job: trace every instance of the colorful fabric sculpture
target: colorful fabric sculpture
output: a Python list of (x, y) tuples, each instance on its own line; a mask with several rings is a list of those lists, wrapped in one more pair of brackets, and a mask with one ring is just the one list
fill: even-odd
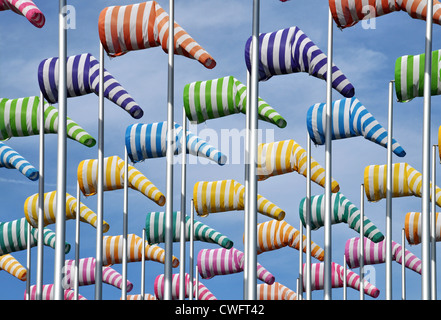
[[(147, 293), (144, 294), (144, 299), (142, 299), (142, 295), (141, 294), (131, 295), (127, 295), (127, 300), (157, 300), (155, 296), (151, 294)], [(121, 297), (120, 300), (122, 299)]]
[[(362, 136), (366, 139), (387, 148), (387, 139), (388, 133), (384, 128), (363, 105), (358, 99), (353, 98), (334, 101), (332, 104), (332, 115), (333, 119), (331, 128), (332, 140), (348, 138), (358, 136)], [(321, 145), (325, 145), (326, 109), (326, 103), (319, 103), (310, 107), (307, 113), (307, 128), (312, 141), (316, 144)], [(406, 153), (399, 143), (394, 139), (392, 139), (392, 150), (398, 157), (404, 157)]]
[[(57, 199), (55, 190), (44, 194), (43, 219), (44, 219), (43, 224), (45, 226), (56, 223), (56, 203)], [(24, 212), (27, 220), (34, 228), (38, 228), (39, 192), (26, 199), (24, 206)], [(97, 214), (94, 212), (81, 202), (80, 204), (80, 221), (87, 223), (96, 228), (97, 226)], [(76, 219), (77, 209), (77, 199), (66, 192), (66, 220)], [(109, 229), (109, 224), (103, 220), (103, 232), (107, 232)]]
[[(393, 0), (371, 1), (366, 2), (362, 0), (329, 0), (329, 6), (334, 20), (338, 27), (342, 29), (353, 26), (359, 21), (370, 18), (376, 18), (393, 12), (404, 11), (408, 13), (412, 18), (417, 19), (426, 20), (427, 6), (427, 0)], [(433, 24), (441, 24), (441, 5), (439, 1), (433, 0), (434, 7), (433, 10)]]
[[(38, 135), (40, 131), (39, 124), (39, 112), (40, 98), (36, 96), (13, 99), (0, 98), (0, 139), (2, 140), (13, 137), (17, 137)], [(96, 140), (81, 127), (69, 117), (66, 118), (66, 131), (67, 137), (80, 143), (88, 147), (92, 147), (96, 144)], [(44, 133), (58, 133), (58, 110), (46, 102), (44, 102)]]
[[(221, 180), (208, 182), (204, 181), (200, 181), (195, 184), (193, 191), (194, 208), (199, 216), (206, 217), (210, 213), (225, 212), (235, 210), (244, 210), (244, 205), (245, 187), (234, 180)], [(277, 206), (259, 194), (257, 197), (257, 204), (258, 212), (266, 216), (279, 220), (283, 220), (285, 216), (285, 212)]]
[[(167, 149), (167, 140), (168, 132), (167, 121), (149, 124), (134, 124), (127, 127), (125, 137), (125, 143), (130, 160), (135, 163), (152, 158), (166, 157)], [(226, 163), (227, 157), (216, 148), (212, 146), (205, 141), (187, 130), (187, 154), (203, 157), (222, 165)], [(174, 128), (175, 142), (173, 143), (174, 149), (174, 154), (176, 155), (182, 152), (183, 134), (182, 126), (175, 123)]]
[[(97, 59), (88, 53), (67, 57), (67, 97), (75, 97), (93, 93), (99, 96), (99, 63)], [(138, 119), (143, 116), (143, 110), (113, 76), (108, 71), (104, 69), (104, 96), (111, 101), (129, 113), (133, 118)], [(43, 94), (44, 98), (51, 103), (58, 103), (58, 89), (59, 77), (58, 73), (59, 57), (54, 57), (43, 60), (39, 65), (38, 70), (38, 79), (40, 90)]]
[[(146, 231), (146, 241), (149, 243), (165, 243), (165, 220), (166, 216), (165, 212), (151, 212), (147, 213), (145, 229)], [(204, 242), (217, 244), (224, 248), (229, 249), (233, 247), (233, 242), (229, 238), (217, 231), (198, 221), (194, 220), (193, 229), (194, 227), (194, 240)], [(172, 228), (173, 242), (180, 242), (180, 231), (181, 211), (177, 212), (173, 212), (173, 223)], [(190, 241), (190, 234), (191, 220), (189, 216), (185, 216), (185, 241)]]
[[(360, 231), (360, 210), (341, 193), (340, 192), (331, 194), (331, 224), (344, 223), (348, 224), (349, 228), (354, 229), (358, 234)], [(325, 221), (325, 195), (317, 195), (311, 197), (311, 229), (316, 230), (323, 226)], [(383, 240), (384, 236), (378, 228), (364, 214), (364, 236), (376, 243)], [(305, 217), (306, 213), (306, 197), (300, 201), (299, 212), (300, 218), (304, 227), (306, 227)]]
[(257, 285), (257, 300), (297, 300), (297, 294), (293, 291), (287, 287), (277, 282), (270, 285), (265, 283)]
[[(168, 54), (169, 16), (159, 4), (155, 1), (148, 1), (143, 3), (120, 6), (114, 6), (108, 7), (101, 11), (98, 24), (98, 28), (100, 40), (105, 50), (109, 56), (113, 57), (122, 55), (130, 51), (146, 49), (154, 47), (161, 46), (164, 51)], [(174, 21), (174, 53), (178, 55), (182, 55), (189, 58), (195, 59), (209, 69), (214, 68), (216, 64), (215, 60), (178, 24)]]
[(18, 153), (10, 147), (0, 141), (0, 168), (15, 169), (19, 171), (27, 178), (32, 181), (36, 181), (39, 177), (39, 173), (37, 169)]
[[(184, 92), (183, 97), (185, 110), (187, 118), (192, 122), (201, 123), (207, 120), (218, 118), (234, 114), (241, 113), (246, 114), (247, 102), (247, 87), (235, 78), (231, 76), (221, 78), (205, 81), (198, 81), (188, 84), (184, 88)], [(287, 123), (283, 117), (267, 103), (259, 97), (258, 102), (258, 119), (274, 124), (280, 128), (286, 127)]]
[[(204, 279), (210, 279), (217, 275), (227, 275), (242, 272), (244, 271), (244, 266), (245, 260), (244, 253), (234, 248), (228, 249), (220, 248), (218, 249), (203, 249), (199, 251), (197, 258), (197, 265), (200, 276)], [(259, 263), (257, 263), (257, 278), (262, 281), (268, 284), (273, 284), (275, 280), (275, 277)]]
[(45, 23), (45, 16), (34, 3), (33, 1), (29, 0), (0, 0), (0, 11), (10, 10), (18, 14), (22, 15), (37, 28), (42, 28)]
[[(134, 167), (128, 164), (128, 179), (129, 187), (140, 192), (160, 206), (165, 205), (165, 198), (164, 194), (160, 192), (158, 188), (138, 170)], [(103, 191), (109, 191), (124, 188), (124, 162), (119, 156), (104, 157), (103, 171), (104, 169), (103, 184)], [(97, 193), (98, 181), (98, 159), (88, 159), (81, 162), (80, 163), (77, 170), (77, 177), (80, 189), (85, 196), (90, 196)]]
[[(268, 143), (263, 143), (258, 145), (257, 167), (257, 176), (259, 181), (267, 180), (270, 177), (296, 171), (300, 174), (306, 177), (307, 173), (307, 155), (305, 149), (300, 146), (297, 142), (291, 139), (292, 140), (287, 140)], [(324, 188), (325, 185), (325, 169), (312, 158), (311, 159), (311, 180)], [(338, 182), (332, 179), (331, 190), (333, 192), (337, 192), (340, 188)]]
[(13, 276), (22, 281), (26, 281), (27, 279), (27, 269), (22, 266), (12, 255), (8, 254), (0, 256), (0, 270), (4, 270)]
[[(302, 72), (307, 73), (312, 76), (326, 81), (327, 77), (327, 56), (296, 26), (269, 33), (262, 33), (259, 37), (259, 81), (265, 81), (276, 75), (288, 74)], [(355, 89), (343, 73), (333, 63), (332, 72), (332, 87), (344, 96), (348, 98), (354, 96)], [(251, 72), (251, 44), (252, 36), (246, 41), (245, 54), (245, 59), (248, 70)]]
[[(215, 296), (208, 290), (206, 286), (199, 281), (196, 289), (196, 281), (194, 278), (193, 283), (193, 298), (196, 298), (196, 292), (198, 289), (199, 295), (197, 296), (197, 300), (217, 300)], [(157, 300), (164, 300), (164, 273), (156, 277), (154, 284), (154, 289), (155, 295)], [(179, 297), (180, 274), (172, 274), (172, 289), (171, 296), (172, 300), (176, 300), (180, 298)], [(189, 299), (190, 291), (190, 276), (186, 272), (185, 277), (185, 297)]]
[[(405, 232), (407, 240), (410, 245), (416, 245), (421, 243), (422, 231), (421, 212), (408, 212), (405, 217)], [(439, 215), (439, 212), (436, 212), (435, 220), (436, 218), (435, 227), (435, 242), (441, 241), (441, 219), (438, 219)]]
[[(42, 300), (55, 300), (55, 291), (54, 284), (46, 284), (42, 286), (42, 292), (41, 296)], [(64, 290), (64, 300), (68, 301), (75, 300), (75, 291), (69, 288)], [(36, 285), (32, 285), (31, 287), (30, 285), (30, 300), (37, 300), (37, 287)], [(87, 300), (85, 297), (80, 294), (78, 294), (78, 300)], [(26, 299), (26, 291), (25, 289), (24, 299)]]
[[(368, 239), (364, 237), (364, 265), (370, 265), (384, 263), (386, 260), (386, 243), (384, 240), (378, 243), (374, 243)], [(356, 268), (360, 266), (359, 256), (360, 252), (360, 237), (353, 237), (355, 238), (348, 239), (345, 246), (345, 255), (347, 264), (349, 268)], [(415, 256), (412, 252), (405, 250), (405, 267), (421, 274), (421, 260)], [(392, 240), (392, 260), (396, 261), (400, 264), (402, 264), (402, 246)]]

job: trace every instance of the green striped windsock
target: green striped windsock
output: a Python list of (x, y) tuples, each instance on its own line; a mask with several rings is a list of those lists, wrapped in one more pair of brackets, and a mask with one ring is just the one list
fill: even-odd
[[(39, 135), (39, 112), (40, 98), (35, 96), (13, 99), (0, 98), (0, 141), (12, 137), (18, 137), (35, 135)], [(88, 147), (92, 147), (96, 144), (96, 140), (75, 122), (67, 116), (67, 135), (70, 139), (75, 140)], [(58, 110), (46, 102), (44, 104), (44, 118), (45, 116), (44, 129), (45, 133), (58, 133)]]
[[(395, 88), (398, 101), (402, 102), (406, 102), (416, 97), (424, 97), (424, 83), (425, 61), (425, 54), (421, 54), (419, 55), (407, 55), (397, 58), (395, 66)], [(431, 95), (441, 95), (441, 50), (432, 51), (431, 90)]]
[[(200, 123), (204, 122), (209, 119), (214, 119), (237, 113), (246, 113), (247, 98), (246, 93), (246, 86), (242, 84), (239, 80), (231, 76), (205, 81), (199, 81), (188, 84), (184, 87), (184, 105), (186, 114), (188, 119), (193, 122)], [(258, 115), (259, 119), (272, 123), (281, 128), (286, 127), (287, 123), (284, 118), (263, 100), (259, 97), (258, 102)]]
[[(165, 242), (165, 212), (149, 212), (146, 217), (146, 238), (147, 242), (153, 244)], [(194, 240), (199, 241), (217, 244), (224, 248), (229, 249), (233, 247), (233, 241), (217, 231), (198, 221), (194, 220)], [(179, 211), (173, 213), (173, 242), (180, 242), (180, 223), (181, 212)], [(186, 216), (185, 225), (186, 228), (185, 237), (186, 242), (190, 240), (190, 230), (191, 222), (190, 217)]]

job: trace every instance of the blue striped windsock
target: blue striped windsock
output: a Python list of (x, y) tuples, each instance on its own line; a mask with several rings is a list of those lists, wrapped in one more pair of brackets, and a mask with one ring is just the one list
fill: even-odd
[[(332, 104), (332, 140), (348, 138), (358, 136), (363, 136), (364, 138), (387, 148), (387, 139), (388, 133), (384, 128), (363, 105), (358, 99), (353, 98), (334, 101)], [(326, 110), (326, 103), (319, 103), (310, 107), (307, 113), (307, 128), (312, 141), (316, 144), (321, 145), (325, 144)], [(392, 138), (392, 150), (398, 157), (403, 157), (407, 154), (396, 140)]]
[(37, 169), (33, 166), (24, 158), (18, 153), (8, 146), (2, 142), (0, 142), (0, 168), (3, 167), (9, 169), (15, 169), (19, 170), (22, 174), (32, 181), (36, 181), (39, 177), (39, 173)]
[[(275, 75), (289, 74), (293, 73), (304, 72), (315, 77), (326, 81), (327, 77), (327, 56), (296, 26), (269, 33), (262, 33), (259, 37), (259, 55), (260, 59), (259, 68), (259, 81), (264, 81), (269, 79)], [(343, 73), (333, 64), (332, 71), (332, 87), (346, 97), (353, 97), (355, 89)], [(251, 36), (247, 41), (245, 49), (245, 59), (248, 70), (251, 71)]]
[[(134, 124), (127, 127), (125, 137), (125, 142), (129, 158), (134, 163), (153, 158), (166, 157), (167, 145), (167, 121), (148, 124)], [(201, 156), (213, 161), (223, 166), (228, 158), (216, 148), (194, 134), (187, 130), (187, 153), (197, 156)], [(179, 154), (182, 150), (183, 131), (181, 126), (175, 123), (175, 128), (174, 132), (175, 136), (174, 150), (174, 154)]]
[[(86, 53), (78, 55), (67, 57), (67, 97), (75, 97), (93, 93), (99, 95), (99, 62), (91, 54)], [(108, 99), (128, 112), (133, 118), (138, 119), (143, 116), (143, 111), (140, 107), (115, 78), (106, 70), (104, 72), (104, 96)], [(58, 102), (58, 57), (54, 57), (43, 60), (38, 67), (38, 80), (40, 89), (46, 100), (52, 103)]]

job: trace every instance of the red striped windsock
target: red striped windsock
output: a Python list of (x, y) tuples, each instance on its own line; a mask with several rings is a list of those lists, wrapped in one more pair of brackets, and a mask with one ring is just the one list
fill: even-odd
[(277, 282), (270, 285), (265, 283), (257, 285), (257, 300), (297, 300), (297, 294), (293, 291), (287, 287)]
[[(405, 217), (405, 233), (408, 243), (412, 245), (416, 245), (421, 243), (422, 231), (421, 212), (408, 212)], [(435, 233), (435, 241), (437, 242), (441, 241), (441, 219), (438, 219), (439, 215), (439, 212), (436, 212)]]
[[(46, 284), (42, 286), (42, 300), (55, 300), (55, 293), (54, 284)], [(75, 291), (69, 288), (64, 290), (64, 300), (68, 301), (73, 300), (75, 300)], [(30, 288), (30, 300), (37, 300), (37, 286), (33, 284)], [(78, 294), (78, 300), (88, 300), (83, 296), (79, 294)], [(24, 299), (26, 299), (26, 291), (25, 289)]]
[(26, 281), (27, 277), (27, 269), (20, 264), (12, 255), (8, 254), (0, 256), (0, 270), (4, 270), (13, 276), (22, 281)]
[(40, 10), (34, 3), (33, 1), (29, 0), (0, 0), (0, 11), (11, 10), (16, 13), (24, 16), (30, 22), (36, 27), (41, 28), (45, 25), (45, 16)]
[[(196, 291), (200, 292), (196, 300), (217, 300), (215, 296), (210, 292), (206, 286), (199, 281), (196, 289), (196, 281), (194, 278), (193, 283), (193, 291), (194, 299), (196, 296)], [(155, 295), (158, 300), (164, 300), (164, 273), (156, 277), (154, 284), (154, 289)], [(171, 295), (173, 300), (179, 299), (179, 295), (180, 275), (178, 274), (172, 274), (172, 291)], [(185, 297), (189, 299), (190, 287), (190, 276), (186, 272), (185, 277)]]

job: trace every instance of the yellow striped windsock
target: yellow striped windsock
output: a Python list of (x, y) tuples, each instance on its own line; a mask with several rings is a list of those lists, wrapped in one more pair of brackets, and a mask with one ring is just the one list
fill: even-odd
[[(44, 211), (43, 209), (44, 226), (56, 223), (56, 191), (52, 191), (44, 194)], [(33, 228), (38, 228), (39, 194), (37, 193), (26, 199), (24, 206), (24, 211), (26, 219)], [(80, 202), (80, 221), (88, 223), (96, 228), (97, 226), (97, 214), (94, 212), (85, 205)], [(76, 219), (77, 199), (66, 192), (66, 220)], [(103, 232), (107, 232), (109, 229), (109, 224), (103, 220)]]
[(257, 285), (257, 300), (297, 300), (297, 294), (293, 291), (287, 287), (277, 282), (272, 283), (274, 284), (269, 285), (265, 283)]
[[(420, 244), (422, 235), (422, 227), (421, 216), (420, 212), (408, 212), (405, 217), (405, 232), (408, 243), (412, 245)], [(436, 212), (435, 233), (435, 241), (437, 242), (441, 241), (441, 219), (439, 219), (439, 212)]]
[[(193, 190), (193, 196), (195, 209), (198, 215), (204, 217), (211, 213), (232, 211), (233, 210), (244, 210), (244, 205), (245, 187), (234, 180), (221, 180), (219, 181), (210, 181), (212, 182), (201, 181), (196, 183)], [(283, 220), (286, 212), (262, 196), (258, 194), (257, 201), (258, 212), (266, 216), (279, 220)]]
[[(258, 145), (257, 175), (259, 181), (265, 180), (272, 176), (293, 172), (297, 172), (306, 177), (307, 173), (307, 152), (293, 139), (268, 143), (263, 143)], [(311, 180), (323, 187), (325, 186), (325, 170), (318, 162), (311, 158)], [(331, 191), (336, 193), (340, 189), (339, 184), (332, 178), (332, 184)]]
[[(134, 167), (128, 164), (128, 177), (129, 187), (142, 193), (157, 204), (161, 206), (165, 205), (165, 197), (153, 183), (148, 179), (138, 170)], [(109, 191), (124, 188), (124, 162), (119, 156), (104, 157), (104, 172), (103, 191)], [(98, 177), (98, 159), (88, 159), (81, 162), (78, 167), (77, 174), (78, 182), (82, 193), (86, 196), (94, 195), (97, 191)]]
[(12, 255), (8, 254), (0, 256), (0, 270), (4, 270), (13, 276), (22, 281), (26, 281), (27, 277), (27, 269), (22, 266)]
[[(411, 196), (422, 197), (422, 174), (408, 164), (406, 163), (394, 163), (392, 167), (392, 197), (400, 197)], [(365, 168), (364, 175), (364, 183), (366, 195), (369, 201), (377, 201), (386, 197), (387, 181), (387, 165), (370, 165)], [(438, 206), (441, 206), (441, 189), (436, 186), (436, 202)]]

